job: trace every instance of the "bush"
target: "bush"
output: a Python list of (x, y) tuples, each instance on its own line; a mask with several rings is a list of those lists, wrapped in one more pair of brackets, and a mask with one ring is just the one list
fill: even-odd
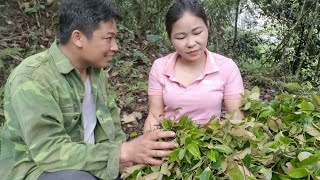
[(263, 102), (259, 101), (259, 89), (255, 88), (250, 91), (246, 91), (243, 97), (245, 103), (243, 107), (246, 117), (244, 120), (238, 120), (228, 116), (222, 121), (213, 118), (207, 125), (199, 127), (187, 116), (182, 117), (178, 122), (167, 120), (162, 120), (162, 130), (174, 130), (177, 135), (175, 140), (181, 145), (173, 151), (162, 166), (156, 166), (138, 165), (128, 168), (122, 176), (125, 179), (199, 179), (203, 180), (216, 179), (229, 179), (233, 180), (256, 179), (290, 179), (294, 178), (309, 179), (319, 179), (320, 173), (320, 99), (314, 91), (312, 87), (309, 83), (303, 88), (297, 84), (290, 84), (286, 85), (287, 90), (281, 94), (277, 95), (275, 99), (269, 102)]

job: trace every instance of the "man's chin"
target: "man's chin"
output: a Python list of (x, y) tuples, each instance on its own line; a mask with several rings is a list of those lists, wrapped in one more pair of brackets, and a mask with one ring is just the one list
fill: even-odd
[(98, 68), (107, 68), (110, 64), (112, 62), (109, 62), (104, 64), (93, 66), (91, 67)]

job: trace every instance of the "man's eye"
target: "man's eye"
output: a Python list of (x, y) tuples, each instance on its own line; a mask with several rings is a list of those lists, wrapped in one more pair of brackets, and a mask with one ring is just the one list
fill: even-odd
[(201, 30), (200, 32), (196, 32), (193, 34), (198, 35), (202, 33), (202, 32)]

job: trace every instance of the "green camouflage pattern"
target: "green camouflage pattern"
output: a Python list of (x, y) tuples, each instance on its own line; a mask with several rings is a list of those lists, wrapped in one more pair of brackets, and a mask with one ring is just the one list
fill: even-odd
[(118, 176), (119, 172), (120, 144), (126, 139), (121, 127), (118, 109), (114, 101), (107, 96), (106, 85), (106, 75), (103, 69), (91, 68), (88, 71), (91, 83), (93, 96), (96, 104), (96, 112), (98, 121), (95, 131), (95, 145), (83, 142), (82, 109), (82, 103), (85, 93), (85, 87), (79, 72), (75, 69), (67, 58), (62, 53), (58, 47), (57, 42), (54, 42), (48, 50), (25, 59), (11, 74), (7, 81), (5, 88), (4, 109), (6, 122), (3, 128), (1, 143), (0, 170), (0, 179), (17, 180), (28, 179), (33, 180), (37, 179), (44, 172), (52, 172), (69, 169), (86, 171), (101, 179), (114, 179)]

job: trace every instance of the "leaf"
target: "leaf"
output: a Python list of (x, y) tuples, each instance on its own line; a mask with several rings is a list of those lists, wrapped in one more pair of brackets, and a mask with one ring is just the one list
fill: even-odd
[(250, 109), (251, 105), (251, 102), (247, 102), (249, 103), (246, 103), (243, 109), (243, 110), (247, 110)]
[(315, 165), (319, 162), (320, 164), (320, 158), (315, 156), (311, 156), (303, 160), (299, 163), (298, 162), (298, 167), (303, 167), (311, 165)]
[(251, 91), (251, 93), (256, 93), (260, 94), (260, 90), (258, 86), (255, 86)]
[(169, 158), (169, 162), (173, 162), (178, 161), (180, 150), (180, 148), (175, 149), (174, 151), (170, 153)]
[(201, 174), (200, 176), (200, 180), (212, 180), (213, 179), (212, 174), (212, 172), (208, 166)]
[(182, 160), (184, 158), (186, 151), (186, 149), (181, 149), (179, 152), (179, 160)]
[(207, 150), (207, 158), (214, 162), (216, 162), (216, 154), (213, 150), (209, 150), (208, 152)]
[(261, 170), (261, 166), (254, 166), (250, 168), (249, 167), (250, 172), (254, 174), (260, 171)]
[(263, 179), (267, 180), (271, 180), (272, 178), (272, 170), (271, 169), (261, 168), (259, 172), (265, 177)]
[(153, 172), (159, 172), (161, 167), (159, 166), (152, 166), (151, 169)]
[(285, 144), (290, 144), (291, 143), (291, 139), (283, 136), (279, 137), (279, 140)]
[(293, 178), (302, 178), (308, 176), (309, 174), (308, 170), (304, 168), (295, 168), (297, 169), (293, 169), (286, 172), (286, 174)]
[(312, 153), (308, 152), (302, 152), (298, 154), (298, 157), (299, 161), (302, 161), (310, 157), (311, 155), (312, 157)]
[(254, 93), (252, 94), (248, 97), (252, 100), (259, 100), (259, 98), (260, 94), (258, 93)]
[(311, 92), (311, 96), (314, 101), (316, 101), (316, 103), (319, 107), (320, 105), (320, 98), (313, 92)]
[(314, 137), (318, 140), (320, 141), (320, 133), (317, 129), (312, 126), (314, 125), (308, 124), (306, 125), (305, 126), (305, 132)]
[(297, 106), (303, 111), (313, 111), (314, 109), (314, 107), (312, 103), (307, 102), (304, 100), (301, 102), (302, 103)]
[(303, 117), (299, 114), (290, 114), (286, 116), (284, 116), (282, 120), (287, 123), (289, 123), (293, 121), (298, 121)]
[(188, 121), (189, 117), (186, 115), (184, 115), (180, 118), (179, 123), (179, 124), (183, 125)]
[(213, 131), (215, 131), (219, 129), (220, 128), (220, 124), (218, 120), (214, 119), (215, 120), (210, 121), (208, 125), (209, 128)]
[(310, 91), (313, 87), (312, 85), (309, 81), (305, 82), (307, 83), (307, 87)]
[(284, 86), (287, 88), (293, 90), (302, 90), (303, 89), (302, 86), (298, 85), (300, 84), (294, 83), (289, 83)]
[(150, 174), (149, 174), (144, 177), (145, 180), (154, 180), (158, 178), (160, 174), (160, 172), (154, 172)]
[(203, 163), (202, 159), (201, 161), (200, 159), (199, 162), (192, 167), (191, 170), (194, 170), (200, 167)]
[(251, 164), (253, 158), (252, 157), (250, 154), (247, 154), (244, 159), (242, 159), (243, 162), (245, 166), (249, 168)]
[(272, 112), (271, 110), (266, 110), (262, 111), (259, 115), (259, 119), (262, 118), (268, 117)]
[(200, 151), (198, 145), (194, 144), (196, 143), (192, 143), (187, 146), (187, 150), (194, 156), (197, 158), (200, 158), (201, 156)]
[(161, 171), (160, 171), (162, 174), (170, 176), (171, 173), (168, 168), (168, 163), (166, 162), (162, 164), (161, 167)]
[(242, 172), (238, 169), (238, 166), (235, 167), (228, 170), (227, 171), (227, 175), (228, 175), (230, 180), (244, 180), (244, 176)]
[(163, 129), (167, 130), (171, 129), (172, 123), (174, 123), (170, 120), (162, 120), (161, 122)]
[(129, 136), (131, 138), (138, 136), (137, 132), (131, 132)]
[(125, 124), (130, 123), (136, 121), (136, 117), (137, 119), (141, 119), (142, 118), (142, 114), (139, 112), (134, 112), (128, 115), (123, 115), (123, 118), (122, 116), (121, 122), (123, 122)]
[(252, 149), (251, 148), (248, 148), (244, 149), (244, 150), (237, 153), (237, 157), (239, 157), (235, 159), (240, 160), (241, 160), (245, 158), (246, 155), (247, 157), (247, 155), (252, 153)]
[(240, 137), (246, 140), (256, 140), (256, 136), (252, 133), (244, 129), (234, 129), (231, 133), (232, 135), (236, 137)]
[(274, 120), (270, 119), (267, 121), (268, 128), (269, 127), (272, 131), (277, 132), (278, 132), (279, 128), (278, 125)]
[(188, 135), (185, 137), (184, 144), (187, 145), (189, 144), (193, 142), (192, 141), (191, 135)]
[(142, 164), (137, 164), (139, 165), (132, 166), (125, 169), (125, 172), (128, 173), (132, 174), (134, 171), (143, 169), (146, 165)]
[(147, 41), (152, 42), (150, 43), (155, 43), (160, 40), (162, 40), (162, 37), (158, 35), (147, 35)]
[(221, 145), (215, 145), (213, 148), (213, 149), (223, 153), (227, 154), (227, 155), (232, 153), (233, 151), (229, 146)]

